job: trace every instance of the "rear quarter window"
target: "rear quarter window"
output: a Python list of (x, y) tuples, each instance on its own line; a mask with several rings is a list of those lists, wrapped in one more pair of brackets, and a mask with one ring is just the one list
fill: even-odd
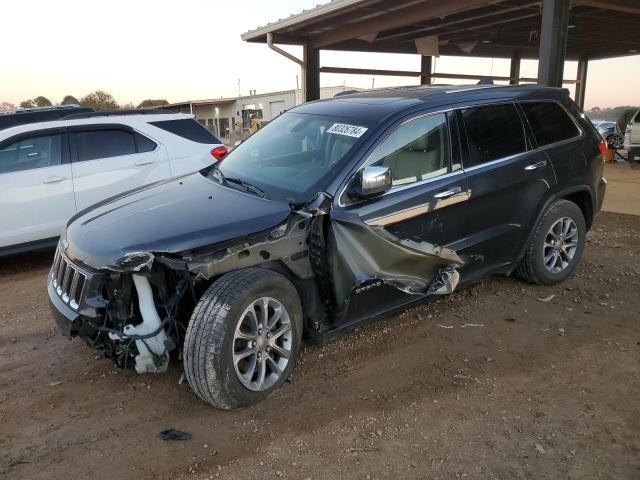
[(520, 104), (531, 127), (537, 143), (540, 147), (579, 136), (580, 132), (572, 118), (568, 114), (565, 109), (555, 102), (524, 102)]
[(179, 119), (177, 120), (171, 120), (152, 122), (150, 124), (173, 134), (197, 143), (208, 144), (217, 144), (221, 143), (208, 129), (193, 119)]

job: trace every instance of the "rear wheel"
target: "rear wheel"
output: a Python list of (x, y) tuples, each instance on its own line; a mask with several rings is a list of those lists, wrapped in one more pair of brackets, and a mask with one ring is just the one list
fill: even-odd
[(607, 142), (609, 146), (615, 149), (622, 149), (624, 146), (624, 140), (622, 136), (618, 134), (612, 134), (606, 138)]
[(230, 273), (217, 280), (205, 293), (194, 310), (186, 335), (184, 354), (184, 365), (186, 377), (196, 394), (205, 401), (218, 408), (232, 409), (250, 405), (263, 399), (282, 384), (289, 377), (299, 351), (302, 333), (302, 309), (297, 292), (292, 284), (283, 276), (267, 269), (251, 268)]
[(586, 231), (585, 220), (581, 210), (575, 203), (565, 200), (559, 200), (549, 206), (540, 220), (528, 246), (524, 257), (515, 271), (518, 277), (528, 282), (546, 285), (552, 285), (562, 282), (571, 275), (579, 262), (584, 248)]

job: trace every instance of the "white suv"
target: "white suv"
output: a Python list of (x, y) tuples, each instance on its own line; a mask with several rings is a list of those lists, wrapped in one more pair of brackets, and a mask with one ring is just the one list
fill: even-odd
[[(123, 112), (90, 112), (71, 114), (57, 120), (25, 124), (25, 118), (19, 113), (14, 113), (15, 125), (0, 130), (0, 256), (37, 248), (55, 245), (67, 222), (73, 215), (94, 204), (115, 195), (155, 182), (197, 171), (209, 166), (226, 155), (227, 149), (218, 139), (189, 115), (156, 110)], [(11, 124), (12, 119), (3, 115), (3, 124)]]
[(624, 148), (629, 150), (629, 161), (640, 161), (640, 109), (632, 115), (631, 119), (627, 125), (624, 140)]

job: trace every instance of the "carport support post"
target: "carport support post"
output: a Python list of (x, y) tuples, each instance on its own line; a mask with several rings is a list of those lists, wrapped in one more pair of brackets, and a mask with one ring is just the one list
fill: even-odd
[(303, 47), (303, 60), (304, 64), (303, 69), (303, 85), (305, 93), (305, 102), (316, 100), (320, 99), (320, 73), (319, 69), (320, 65), (320, 51), (316, 48), (311, 48), (306, 43)]
[(568, 27), (570, 4), (570, 0), (543, 0), (543, 6), (541, 30), (539, 49), (538, 83), (545, 86), (556, 87), (562, 86), (564, 64), (568, 32)]
[(432, 83), (432, 56), (421, 56), (421, 66), (420, 85), (428, 85)]
[(509, 85), (519, 85), (520, 74), (521, 60), (521, 56), (520, 52), (514, 51), (511, 56), (510, 71), (510, 76)]
[(584, 109), (584, 105), (586, 89), (588, 66), (588, 59), (584, 57), (580, 57), (578, 62), (577, 73), (577, 80), (575, 94), (575, 100), (580, 109)]

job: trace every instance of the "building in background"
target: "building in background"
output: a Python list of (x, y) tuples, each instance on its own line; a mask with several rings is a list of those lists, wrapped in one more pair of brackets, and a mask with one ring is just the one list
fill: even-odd
[[(222, 141), (226, 143), (232, 143), (239, 139), (243, 138), (261, 127), (265, 123), (271, 120), (290, 108), (303, 103), (303, 94), (301, 89), (258, 94), (255, 90), (250, 91), (251, 95), (242, 97), (198, 100), (192, 100), (175, 103), (162, 107), (175, 112), (193, 114), (198, 121), (207, 128)], [(357, 90), (357, 88), (342, 86), (322, 87), (320, 91), (320, 98), (330, 98), (341, 92)]]

